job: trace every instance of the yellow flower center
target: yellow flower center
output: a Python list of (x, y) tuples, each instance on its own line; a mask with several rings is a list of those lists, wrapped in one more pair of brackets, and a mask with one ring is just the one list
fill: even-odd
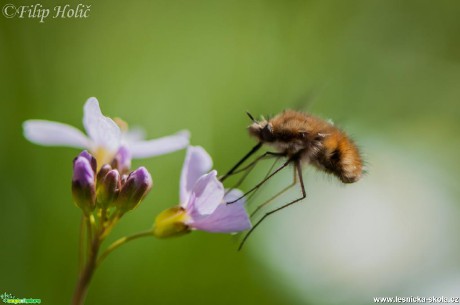
[(102, 147), (98, 147), (93, 153), (92, 151), (93, 156), (96, 158), (97, 164), (97, 168), (98, 172), (99, 170), (102, 166), (106, 164), (110, 164), (115, 156), (115, 153), (111, 152), (106, 149)]
[(185, 224), (189, 217), (186, 212), (182, 207), (177, 206), (163, 211), (156, 217), (155, 222), (153, 229), (153, 233), (156, 237), (160, 238), (164, 238), (178, 236), (185, 234), (190, 232), (190, 228)]

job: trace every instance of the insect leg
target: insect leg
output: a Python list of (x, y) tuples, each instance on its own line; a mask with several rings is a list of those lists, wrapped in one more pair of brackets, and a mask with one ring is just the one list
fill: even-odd
[(251, 193), (258, 189), (258, 188), (283, 169), (287, 167), (292, 161), (292, 159), (290, 159), (284, 163), (272, 173), (267, 177), (260, 182), (255, 186), (240, 197), (235, 200), (234, 200), (225, 204), (230, 204), (234, 203)]
[(238, 251), (240, 251), (245, 243), (246, 241), (254, 230), (259, 226), (262, 221), (269, 216), (293, 204), (306, 198), (306, 193), (302, 174), (300, 161), (301, 160), (297, 159), (294, 161), (295, 165), (299, 179), (302, 193), (302, 196), (278, 208), (266, 213), (249, 231), (245, 236), (242, 241), (238, 249)]
[[(279, 161), (280, 157), (277, 157), (265, 175), (263, 179), (266, 179), (271, 173), (273, 169), (277, 163)], [(248, 204), (250, 200), (252, 200), (261, 188), (258, 188), (257, 190), (252, 193), (247, 197), (246, 201)]]
[(253, 154), (262, 147), (262, 142), (260, 142), (255, 146), (253, 147), (249, 153), (248, 153), (239, 161), (222, 177), (219, 180), (222, 182), (228, 177), (233, 174), (233, 172)]
[(250, 217), (253, 217), (259, 210), (267, 205), (271, 202), (296, 185), (297, 181), (297, 169), (298, 168), (294, 167), (293, 174), (293, 182), (276, 194), (263, 203), (258, 206), (251, 214)]

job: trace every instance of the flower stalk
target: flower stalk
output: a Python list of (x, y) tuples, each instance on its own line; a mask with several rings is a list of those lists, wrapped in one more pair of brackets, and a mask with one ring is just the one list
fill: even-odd
[(99, 266), (106, 257), (116, 249), (130, 241), (143, 237), (149, 237), (154, 236), (151, 229), (146, 231), (140, 232), (129, 236), (123, 237), (117, 240), (110, 245), (99, 257), (97, 261), (96, 266)]
[(80, 305), (84, 304), (84, 302), (88, 289), (91, 280), (95, 270), (96, 266), (96, 262), (100, 246), (100, 242), (99, 238), (95, 238), (92, 242), (89, 251), (88, 259), (84, 268), (81, 272), (75, 289), (72, 301), (72, 305)]
[(86, 262), (80, 271), (77, 283), (74, 292), (72, 300), (72, 305), (83, 305), (91, 280), (96, 269), (106, 257), (116, 249), (130, 241), (143, 237), (153, 236), (152, 230), (141, 232), (125, 237), (119, 239), (113, 243), (100, 255), (99, 254), (101, 246), (105, 238), (110, 232), (118, 220), (119, 219), (114, 219), (105, 227), (103, 222), (100, 222), (100, 226), (93, 237), (91, 237), (92, 226), (90, 218), (85, 218), (85, 222), (87, 223), (87, 234), (89, 245), (88, 245)]
[[(246, 230), (251, 227), (250, 219), (245, 209), (241, 191), (234, 189), (226, 192), (222, 183), (217, 177), (217, 172), (212, 169), (212, 159), (203, 148), (196, 146), (189, 146), (189, 133), (184, 131), (165, 137), (145, 141), (142, 131), (138, 129), (128, 130), (128, 125), (119, 119), (112, 119), (103, 115), (95, 98), (91, 98), (85, 103), (83, 122), (87, 135), (76, 128), (62, 123), (43, 120), (27, 120), (23, 125), (25, 137), (31, 142), (46, 146), (64, 146), (88, 149), (79, 154), (73, 161), (72, 190), (73, 201), (82, 212), (79, 242), (79, 269), (78, 278), (72, 299), (72, 305), (83, 305), (95, 270), (110, 253), (129, 242), (144, 237), (166, 238), (184, 235), (195, 230), (199, 230), (217, 233), (232, 233)], [(101, 245), (121, 218), (138, 207), (153, 186), (151, 175), (145, 167), (140, 167), (131, 172), (131, 159), (157, 156), (179, 150), (188, 147), (180, 181), (180, 205), (166, 209), (157, 216), (151, 229), (118, 239), (101, 252)], [(228, 206), (228, 201), (236, 201)]]
[[(120, 242), (111, 247), (99, 258), (100, 248), (103, 242), (123, 215), (137, 207), (150, 190), (153, 184), (150, 174), (143, 166), (130, 173), (128, 168), (123, 168), (123, 173), (119, 172), (117, 168), (113, 168), (108, 164), (98, 167), (96, 159), (87, 151), (83, 151), (74, 159), (74, 172), (72, 180), (72, 192), (75, 203), (83, 212), (81, 231), (86, 225), (86, 236), (87, 242), (86, 253), (83, 249), (85, 235), (81, 232), (80, 248), (80, 270), (72, 301), (72, 305), (79, 305), (83, 304), (88, 290), (89, 284), (100, 259), (104, 258), (114, 249), (120, 246), (125, 242)], [(133, 237), (121, 238), (121, 240), (130, 241)], [(140, 233), (133, 238), (138, 238), (147, 234)]]

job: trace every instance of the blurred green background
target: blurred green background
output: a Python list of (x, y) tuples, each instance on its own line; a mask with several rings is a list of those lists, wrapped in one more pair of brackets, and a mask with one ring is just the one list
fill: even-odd
[[(27, 142), (22, 135), (21, 122), (32, 117), (66, 122), (81, 128), (82, 107), (87, 98), (97, 96), (105, 115), (121, 117), (131, 124), (145, 127), (149, 138), (167, 135), (185, 128), (192, 132), (192, 144), (201, 145), (213, 156), (215, 169), (223, 173), (254, 144), (244, 131), (249, 122), (244, 112), (268, 115), (305, 102), (309, 111), (329, 119), (351, 133), (364, 152), (369, 172), (361, 182), (345, 187), (321, 173), (307, 170), (307, 200), (298, 207), (294, 207), (263, 224), (240, 254), (233, 237), (198, 232), (172, 240), (141, 239), (113, 253), (95, 273), (86, 304), (371, 304), (373, 296), (460, 296), (460, 203), (459, 175), (460, 127), (460, 2), (453, 1), (105, 1), (39, 1), (44, 6), (91, 4), (89, 19), (45, 19), (44, 24), (33, 18), (0, 18), (0, 99), (2, 115), (0, 122), (0, 233), (0, 293), (7, 292), (19, 297), (42, 298), (42, 304), (68, 304), (76, 281), (79, 210), (73, 205), (70, 192), (71, 162), (78, 150), (40, 147)], [(145, 165), (151, 172), (156, 186), (140, 207), (123, 219), (110, 240), (150, 227), (157, 212), (178, 203), (178, 184), (184, 151), (156, 158), (134, 161), (134, 166)], [(16, 6), (38, 4), (30, 0), (11, 1)], [(248, 190), (254, 179), (242, 186)]]

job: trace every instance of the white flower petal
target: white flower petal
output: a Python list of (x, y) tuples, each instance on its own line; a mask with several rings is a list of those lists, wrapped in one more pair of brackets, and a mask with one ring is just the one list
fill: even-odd
[[(216, 207), (212, 214), (194, 218), (190, 224), (190, 226), (196, 229), (210, 232), (223, 233), (231, 233), (243, 231), (251, 228), (251, 224), (249, 216), (244, 206), (245, 200), (241, 191), (237, 189), (232, 189), (224, 197), (222, 202)], [(226, 202), (231, 202), (241, 197), (241, 199), (231, 204), (226, 204)]]
[(212, 160), (208, 153), (200, 146), (189, 146), (186, 155), (184, 163), (182, 170), (180, 181), (180, 202), (185, 204), (190, 196), (190, 192), (197, 181), (200, 177), (210, 171), (212, 167)]
[(239, 201), (232, 204), (227, 204), (223, 203), (219, 205), (211, 215), (203, 217), (189, 225), (194, 228), (200, 230), (211, 232), (220, 233), (233, 233), (247, 230), (251, 228), (251, 224), (250, 219), (242, 202)]
[(145, 139), (145, 130), (139, 127), (132, 127), (134, 128), (130, 128), (122, 134), (122, 139), (124, 143), (129, 145), (135, 143), (135, 142), (139, 142)]
[(79, 148), (90, 148), (91, 142), (81, 131), (74, 127), (63, 123), (44, 120), (28, 120), (23, 123), (24, 137), (30, 141), (36, 144), (48, 146), (65, 146)]
[(98, 102), (96, 98), (89, 98), (84, 107), (84, 114), (83, 123), (87, 132), (89, 136), (97, 147), (102, 147), (112, 152), (116, 152), (120, 145), (121, 139), (121, 131), (117, 124), (113, 120), (109, 118), (104, 116), (101, 112)]
[(133, 158), (144, 158), (156, 156), (165, 154), (179, 150), (185, 148), (189, 143), (189, 138), (190, 136), (188, 131), (183, 131), (175, 134), (176, 135), (167, 136), (160, 138), (147, 141), (143, 141), (132, 143), (129, 147), (132, 154)]
[[(238, 199), (239, 199), (237, 202), (234, 203), (237, 203), (245, 204), (245, 197), (243, 197), (244, 193), (241, 190), (237, 189), (232, 189), (225, 194), (224, 199), (225, 202), (232, 202)], [(242, 198), (240, 199), (238, 198)], [(231, 203), (230, 205), (232, 205)]]
[(214, 170), (208, 174), (204, 175), (198, 179), (194, 186), (190, 195), (189, 201), (185, 208), (187, 212), (192, 218), (192, 220), (199, 219), (204, 216), (212, 214), (220, 203), (222, 202), (224, 195), (224, 189), (223, 185), (217, 178), (217, 172)]

